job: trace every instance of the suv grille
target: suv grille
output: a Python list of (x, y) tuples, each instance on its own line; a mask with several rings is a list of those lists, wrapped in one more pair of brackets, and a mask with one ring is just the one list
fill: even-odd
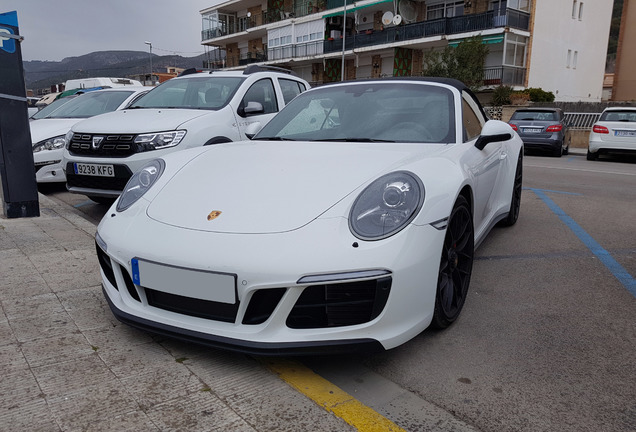
[(128, 135), (90, 134), (81, 134), (75, 133), (72, 137), (69, 147), (69, 151), (72, 155), (94, 157), (126, 157), (138, 152), (137, 146), (134, 142), (135, 135), (127, 134)]

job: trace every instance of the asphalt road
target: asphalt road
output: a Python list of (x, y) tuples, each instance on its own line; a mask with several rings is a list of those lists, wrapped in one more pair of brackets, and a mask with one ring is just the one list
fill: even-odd
[[(524, 166), (524, 188), (520, 218), (514, 227), (495, 229), (477, 251), (470, 290), (462, 315), (452, 327), (442, 332), (427, 330), (409, 342), (393, 350), (377, 355), (304, 359), (305, 363), (335, 384), (409, 431), (464, 430), (495, 431), (595, 431), (630, 432), (636, 429), (636, 158), (589, 162), (580, 154), (558, 158), (526, 156)], [(106, 213), (107, 206), (96, 204), (82, 196), (68, 194), (63, 188), (47, 187), (40, 190), (55, 200), (63, 201), (95, 223)]]

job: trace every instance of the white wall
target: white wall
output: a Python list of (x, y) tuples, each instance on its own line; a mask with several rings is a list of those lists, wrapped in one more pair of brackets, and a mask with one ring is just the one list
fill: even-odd
[[(576, 2), (575, 17), (572, 19), (573, 0), (534, 0), (536, 6), (534, 27), (532, 31), (532, 47), (528, 80), (528, 87), (538, 87), (554, 93), (557, 101), (601, 101), (604, 72), (612, 10), (613, 0), (585, 0)], [(578, 16), (581, 2), (584, 6), (580, 21)], [(569, 68), (567, 62), (569, 49), (571, 53)], [(575, 51), (577, 55), (576, 67), (573, 59)]]

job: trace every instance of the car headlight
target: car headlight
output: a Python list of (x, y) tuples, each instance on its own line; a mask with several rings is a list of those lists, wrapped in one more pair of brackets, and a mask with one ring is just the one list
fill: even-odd
[(420, 180), (414, 174), (403, 171), (398, 171), (383, 176), (373, 182), (363, 190), (356, 200), (351, 210), (349, 221), (350, 229), (355, 236), (363, 240), (378, 240), (386, 238), (400, 231), (416, 216), (424, 201), (424, 188)]
[(65, 136), (61, 135), (44, 140), (34, 144), (32, 149), (33, 153), (36, 153), (45, 150), (49, 150), (60, 149), (65, 146)]
[(155, 159), (136, 172), (130, 179), (126, 185), (121, 195), (117, 204), (116, 209), (118, 212), (122, 212), (131, 206), (143, 196), (161, 176), (165, 167), (165, 162), (161, 159)]
[(138, 135), (135, 139), (135, 143), (142, 147), (144, 151), (167, 148), (175, 146), (179, 144), (187, 132), (183, 130), (178, 130), (178, 131), (147, 133)]
[(65, 140), (65, 148), (68, 149), (69, 149), (72, 138), (74, 134), (72, 130), (69, 130), (65, 136), (64, 138)]

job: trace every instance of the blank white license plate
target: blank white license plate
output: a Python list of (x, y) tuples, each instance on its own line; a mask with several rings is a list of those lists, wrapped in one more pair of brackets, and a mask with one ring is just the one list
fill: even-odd
[(541, 133), (542, 131), (542, 129), (540, 128), (525, 128), (522, 130), (526, 133)]
[(107, 177), (115, 177), (113, 165), (92, 164), (78, 163), (74, 163), (74, 170), (75, 174), (80, 175), (96, 176)]
[(622, 137), (632, 137), (636, 136), (636, 131), (632, 131), (616, 130), (615, 132), (615, 136)]
[(230, 304), (236, 304), (236, 278), (234, 274), (210, 272), (166, 265), (137, 258), (132, 258), (131, 263), (134, 284), (163, 292), (191, 298)]

